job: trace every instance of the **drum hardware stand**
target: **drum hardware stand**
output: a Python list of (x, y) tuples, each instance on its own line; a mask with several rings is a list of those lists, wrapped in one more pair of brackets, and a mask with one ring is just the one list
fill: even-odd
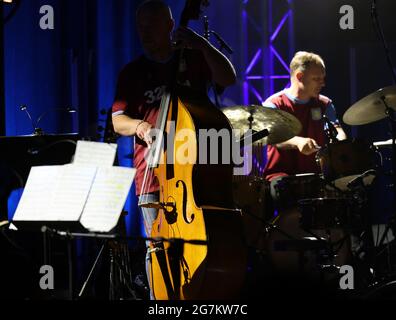
[[(330, 120), (328, 119), (326, 115), (322, 115), (322, 119), (324, 123), (324, 131), (327, 138), (327, 142), (326, 146), (328, 147), (329, 145), (338, 141), (337, 137), (338, 133), (336, 129)], [(323, 178), (325, 182), (325, 186), (330, 185), (331, 187), (339, 192), (342, 192), (335, 184), (333, 181), (327, 181), (323, 176)], [(316, 157), (316, 161), (320, 168), (320, 163), (317, 153)], [(330, 162), (332, 161), (331, 158), (331, 153), (329, 148), (329, 154)]]
[[(339, 267), (335, 265), (334, 260), (337, 254), (337, 250), (334, 250), (334, 245), (330, 239), (330, 231), (326, 229), (326, 232), (328, 239), (320, 237), (308, 229), (301, 228), (306, 232), (312, 235), (316, 240), (320, 242), (318, 247), (316, 248), (317, 256), (317, 264), (321, 270), (333, 272), (338, 271)], [(327, 261), (328, 264), (324, 264), (324, 261)], [(341, 239), (342, 243), (345, 239)]]
[[(282, 234), (289, 238), (289, 240), (278, 240), (274, 246), (276, 246), (275, 250), (282, 251), (288, 251), (290, 250), (298, 252), (298, 260), (299, 268), (300, 272), (304, 272), (304, 253), (308, 251), (312, 251), (316, 252), (316, 263), (320, 271), (323, 270), (338, 271), (339, 267), (334, 264), (334, 259), (336, 255), (336, 252), (334, 252), (333, 245), (329, 240), (319, 236), (311, 231), (310, 229), (301, 226), (302, 230), (311, 235), (313, 239), (309, 237), (305, 237), (302, 239), (297, 239), (283, 231), (280, 227), (273, 224), (269, 224), (267, 228), (269, 233), (272, 229), (276, 230)], [(330, 264), (324, 264), (324, 261), (330, 262)], [(321, 278), (325, 276), (320, 272)], [(327, 234), (330, 234), (327, 229)]]
[[(351, 235), (356, 237), (359, 241), (357, 250), (353, 252), (353, 255), (358, 258), (362, 262), (364, 262), (364, 269), (366, 270), (366, 274), (371, 276), (365, 280), (369, 282), (369, 283), (373, 281), (373, 275), (376, 276), (369, 270), (375, 270), (375, 258), (379, 255), (375, 251), (375, 245), (374, 243), (372, 226), (370, 216), (366, 205), (368, 201), (367, 190), (368, 187), (364, 184), (364, 177), (372, 174), (376, 175), (377, 173), (375, 169), (370, 169), (349, 182), (347, 186), (350, 190), (352, 197), (351, 201), (352, 213), (354, 219), (359, 216), (359, 222), (360, 226), (358, 230), (359, 235), (355, 235), (352, 233)], [(357, 223), (354, 223), (356, 228)]]
[(291, 240), (297, 240), (297, 239), (281, 229), (281, 228), (273, 223), (269, 223), (262, 218), (252, 213), (248, 210), (244, 212), (246, 213), (260, 222), (264, 225), (264, 229), (267, 234), (274, 230), (277, 231)]
[[(385, 96), (382, 96), (381, 99), (385, 106), (386, 114), (388, 117), (390, 124), (392, 143), (392, 173), (393, 195), (393, 213), (387, 225), (380, 241), (380, 246), (384, 243), (386, 236), (391, 228), (395, 235), (396, 227), (396, 146), (395, 141), (396, 135), (395, 112), (393, 108), (389, 107), (386, 101)], [(392, 61), (389, 48), (387, 44), (381, 24), (379, 18), (377, 9), (376, 0), (373, 0), (372, 3), (371, 13), (373, 22), (384, 49), (387, 61), (390, 68), (394, 83), (396, 83), (396, 73)]]
[[(318, 235), (311, 230), (312, 226), (311, 227), (304, 225), (303, 218), (300, 218), (300, 228), (313, 237), (319, 243), (308, 250), (314, 250), (316, 253), (316, 263), (319, 268), (321, 279), (325, 281), (325, 276), (322, 271), (326, 271), (328, 273), (338, 273), (340, 267), (335, 264), (335, 259), (338, 253), (342, 248), (343, 244), (348, 237), (348, 235), (346, 235), (338, 241), (334, 242), (331, 241), (331, 230), (325, 227), (326, 236), (325, 238)], [(299, 210), (303, 216), (303, 210), (301, 206)], [(335, 247), (338, 245), (338, 248)]]
[(251, 129), (251, 133), (248, 135), (246, 137), (244, 133), (240, 139), (236, 141), (237, 144), (241, 144), (241, 148), (243, 148), (245, 146), (246, 142), (250, 142), (253, 143), (266, 137), (269, 135), (269, 131), (266, 129), (264, 129), (260, 131), (255, 131)]
[(389, 120), (392, 139), (392, 171), (391, 173), (392, 177), (393, 199), (392, 207), (393, 209), (393, 213), (387, 224), (384, 232), (379, 243), (379, 246), (383, 245), (386, 237), (390, 229), (392, 229), (393, 233), (396, 234), (396, 144), (395, 140), (396, 134), (396, 129), (395, 112), (393, 108), (389, 107), (384, 96), (381, 99), (385, 106), (387, 115)]
[(309, 237), (304, 237), (303, 239), (283, 240), (279, 240), (274, 243), (275, 251), (297, 251), (298, 255), (298, 267), (300, 272), (303, 273), (305, 264), (305, 253), (310, 251), (315, 253), (315, 263), (317, 268), (318, 268), (321, 279), (324, 280), (324, 275), (322, 271), (338, 272), (339, 267), (334, 264), (334, 259), (336, 255), (333, 249), (333, 244), (328, 241), (327, 239), (319, 237), (308, 230), (304, 230), (313, 235), (313, 238)]

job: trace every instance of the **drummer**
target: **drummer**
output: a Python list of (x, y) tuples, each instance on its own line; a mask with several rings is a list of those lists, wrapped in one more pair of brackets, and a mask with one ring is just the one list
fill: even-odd
[[(291, 80), (291, 86), (273, 95), (266, 100), (263, 105), (266, 107), (277, 108), (292, 114), (302, 123), (302, 129), (300, 134), (284, 142), (274, 145), (268, 145), (267, 152), (267, 161), (264, 172), (264, 177), (270, 181), (278, 177), (306, 173), (320, 173), (320, 168), (317, 164), (315, 158), (316, 152), (329, 141), (329, 132), (334, 131), (333, 135), (334, 139), (341, 140), (346, 139), (346, 135), (337, 119), (334, 106), (329, 98), (319, 93), (325, 85), (325, 79), (326, 73), (324, 61), (319, 55), (310, 52), (300, 51), (295, 54), (290, 64)], [(333, 130), (325, 131), (325, 123)], [(326, 123), (325, 118), (331, 120)]]

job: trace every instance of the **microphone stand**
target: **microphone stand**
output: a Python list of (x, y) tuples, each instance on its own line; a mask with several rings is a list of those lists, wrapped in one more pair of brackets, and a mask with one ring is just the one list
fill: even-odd
[(56, 108), (47, 110), (40, 115), (36, 122), (34, 135), (43, 135), (44, 133), (44, 131), (39, 127), (38, 126), (41, 120), (49, 113), (53, 111), (62, 112), (72, 113), (76, 113), (77, 111), (76, 109), (69, 107), (58, 107)]
[(391, 71), (394, 83), (396, 83), (396, 75), (395, 70), (393, 66), (392, 60), (390, 55), (390, 51), (385, 38), (381, 24), (379, 20), (378, 12), (377, 9), (376, 0), (373, 0), (372, 5), (371, 16), (372, 14), (373, 23), (374, 27), (378, 33), (379, 36), (382, 44), (384, 48), (387, 61)]
[(45, 132), (39, 127), (38, 126), (41, 120), (49, 113), (53, 111), (63, 111), (69, 113), (75, 113), (78, 111), (74, 108), (68, 107), (59, 107), (52, 109), (44, 111), (35, 122), (33, 120), (30, 114), (26, 105), (22, 105), (20, 108), (20, 111), (25, 111), (27, 115), (30, 120), (33, 130), (33, 135), (37, 136), (41, 136), (45, 134)]

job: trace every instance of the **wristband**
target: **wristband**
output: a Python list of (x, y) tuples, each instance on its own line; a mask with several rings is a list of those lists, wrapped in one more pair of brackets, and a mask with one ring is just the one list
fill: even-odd
[(135, 129), (135, 133), (137, 133), (137, 130), (140, 125), (146, 121), (142, 120), (137, 124), (137, 125)]

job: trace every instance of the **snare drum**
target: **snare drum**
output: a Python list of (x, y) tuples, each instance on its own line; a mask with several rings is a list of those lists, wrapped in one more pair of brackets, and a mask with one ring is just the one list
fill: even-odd
[[(374, 168), (374, 151), (371, 145), (360, 140), (352, 139), (354, 140), (344, 140), (335, 142), (328, 145), (319, 150), (316, 156), (316, 160), (320, 168), (324, 178), (327, 182), (332, 183), (339, 189), (344, 191), (349, 190), (347, 186), (349, 182), (361, 174), (370, 169)], [(370, 185), (375, 177), (373, 176), (369, 176), (363, 179), (363, 183), (366, 185)]]

